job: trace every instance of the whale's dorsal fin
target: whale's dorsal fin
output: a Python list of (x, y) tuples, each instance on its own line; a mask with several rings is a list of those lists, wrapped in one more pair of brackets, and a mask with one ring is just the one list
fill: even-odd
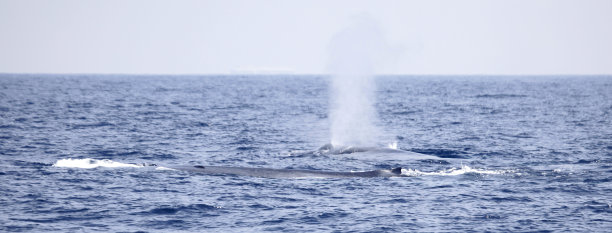
[(401, 175), (402, 171), (401, 173), (402, 168), (400, 167), (398, 167), (393, 169), (390, 171), (394, 174)]
[(205, 169), (205, 167), (200, 165), (195, 165), (194, 167), (196, 168)]

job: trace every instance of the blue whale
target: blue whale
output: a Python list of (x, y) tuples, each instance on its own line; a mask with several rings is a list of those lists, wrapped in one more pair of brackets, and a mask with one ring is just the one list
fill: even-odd
[(211, 175), (227, 175), (248, 176), (268, 178), (352, 178), (391, 177), (398, 177), (402, 176), (401, 169), (400, 167), (392, 169), (375, 170), (358, 172), (339, 172), (333, 171), (311, 170), (287, 169), (260, 168), (240, 167), (214, 166), (205, 166), (198, 165), (194, 166), (172, 166), (168, 168), (185, 171), (201, 173)]
[(381, 161), (386, 161), (431, 160), (439, 160), (443, 159), (437, 156), (418, 153), (404, 150), (381, 147), (346, 146), (335, 146), (329, 143), (321, 146), (318, 150), (295, 154), (292, 156), (327, 156), (339, 158), (349, 158), (362, 160)]

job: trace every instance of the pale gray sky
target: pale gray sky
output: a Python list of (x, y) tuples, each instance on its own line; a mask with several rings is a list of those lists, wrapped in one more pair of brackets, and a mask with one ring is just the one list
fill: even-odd
[(327, 73), (328, 47), (334, 35), (348, 26), (356, 15), (366, 15), (376, 21), (394, 55), (377, 73), (412, 74), (612, 74), (612, 1), (576, 0), (505, 0), (391, 1), (387, 0), (367, 1), (344, 0), (340, 1), (224, 0), (217, 1), (175, 0), (170, 1), (134, 0), (0, 0), (0, 73), (123, 73), (204, 74), (264, 72)]

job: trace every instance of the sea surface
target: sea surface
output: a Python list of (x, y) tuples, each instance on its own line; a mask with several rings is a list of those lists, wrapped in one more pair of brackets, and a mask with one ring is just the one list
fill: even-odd
[[(384, 153), (318, 154), (317, 149), (329, 142), (329, 76), (253, 75), (233, 76), (28, 75), (0, 74), (0, 232), (238, 232), (282, 231), (293, 232), (610, 232), (612, 228), (612, 76), (377, 76), (376, 107), (379, 127), (389, 138), (380, 145), (433, 156), (432, 160)], [(229, 175), (210, 175), (163, 168), (180, 165), (203, 165), (334, 171), (364, 171), (402, 167), (403, 177), (279, 179)]]

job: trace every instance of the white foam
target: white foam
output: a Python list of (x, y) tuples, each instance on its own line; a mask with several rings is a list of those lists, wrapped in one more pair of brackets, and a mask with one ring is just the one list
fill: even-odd
[(156, 170), (175, 170), (177, 169), (170, 168), (159, 166), (154, 169)]
[(59, 160), (53, 164), (54, 167), (77, 168), (83, 168), (87, 169), (101, 167), (115, 168), (122, 167), (144, 167), (141, 165), (121, 163), (106, 159), (98, 160), (96, 159), (86, 158), (84, 159), (63, 159)]
[(495, 175), (513, 172), (508, 170), (489, 170), (472, 168), (468, 166), (463, 166), (460, 168), (452, 168), (445, 170), (434, 172), (424, 172), (414, 169), (402, 169), (402, 175), (411, 176), (453, 176), (462, 175), (467, 173), (488, 174)]

